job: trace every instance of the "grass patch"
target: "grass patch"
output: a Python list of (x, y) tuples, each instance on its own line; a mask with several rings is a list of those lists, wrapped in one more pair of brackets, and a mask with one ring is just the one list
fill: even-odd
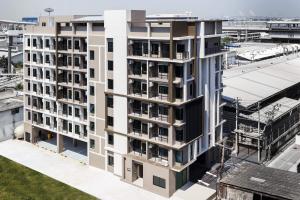
[[(0, 199), (3, 200), (96, 200), (96, 198), (67, 185), (26, 167), (0, 156)], [(51, 165), (51, 163), (48, 164)]]

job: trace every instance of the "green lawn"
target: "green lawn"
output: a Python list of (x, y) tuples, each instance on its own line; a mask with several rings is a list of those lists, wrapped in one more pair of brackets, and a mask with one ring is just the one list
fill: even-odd
[[(12, 161), (0, 156), (0, 199), (3, 200), (85, 200), (96, 199), (96, 198), (80, 191), (67, 185), (57, 181), (38, 172), (32, 170)], [(51, 163), (48, 164), (51, 165)]]

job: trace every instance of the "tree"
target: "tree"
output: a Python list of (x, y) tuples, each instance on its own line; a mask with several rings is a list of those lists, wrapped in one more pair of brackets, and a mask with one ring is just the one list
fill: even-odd
[(15, 88), (15, 89), (21, 91), (19, 90), (23, 90), (23, 84), (22, 83), (18, 83)]
[(3, 56), (1, 57), (0, 58), (0, 68), (7, 68), (8, 63), (8, 59), (4, 56)]

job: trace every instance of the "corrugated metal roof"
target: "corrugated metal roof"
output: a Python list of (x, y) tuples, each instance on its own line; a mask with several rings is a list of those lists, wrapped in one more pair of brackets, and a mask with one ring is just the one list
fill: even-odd
[(259, 62), (253, 63), (248, 65), (227, 70), (224, 71), (224, 80), (223, 80), (225, 87), (223, 93), (224, 98), (228, 100), (232, 99), (240, 98), (240, 105), (244, 107), (248, 107), (258, 102), (268, 98), (294, 85), (299, 83), (300, 79), (300, 58), (290, 60), (286, 60), (286, 57), (278, 59), (277, 58)]
[(82, 17), (72, 20), (72, 22), (99, 22), (104, 21), (104, 17), (101, 15), (97, 16), (88, 16)]
[[(272, 120), (276, 120), (287, 113), (291, 111), (296, 107), (300, 105), (300, 101), (284, 97), (284, 98), (281, 99), (265, 107), (260, 110), (260, 122), (265, 124), (269, 121), (271, 116), (267, 115), (270, 111), (274, 111), (274, 114)], [(255, 112), (250, 115), (242, 115), (243, 117), (256, 121), (258, 121), (259, 116), (258, 112)], [(274, 109), (275, 107), (275, 111)]]
[(298, 200), (300, 195), (300, 174), (292, 172), (275, 169), (254, 164), (245, 162), (236, 165), (226, 176), (222, 178), (220, 182), (227, 185), (233, 186), (242, 190), (252, 191), (256, 193), (262, 193), (281, 198), (294, 200)]

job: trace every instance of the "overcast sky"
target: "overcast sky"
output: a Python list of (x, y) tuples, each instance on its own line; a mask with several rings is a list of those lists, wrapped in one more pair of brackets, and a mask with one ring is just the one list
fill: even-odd
[(300, 0), (0, 0), (0, 19), (15, 20), (21, 19), (24, 16), (36, 16), (45, 15), (43, 8), (50, 7), (55, 9), (55, 15), (82, 14), (102, 14), (105, 9), (146, 9), (148, 14), (159, 13), (180, 13), (188, 11), (192, 12), (193, 14), (202, 18), (207, 17), (211, 18), (215, 17), (240, 16), (263, 16), (286, 17), (300, 17)]

